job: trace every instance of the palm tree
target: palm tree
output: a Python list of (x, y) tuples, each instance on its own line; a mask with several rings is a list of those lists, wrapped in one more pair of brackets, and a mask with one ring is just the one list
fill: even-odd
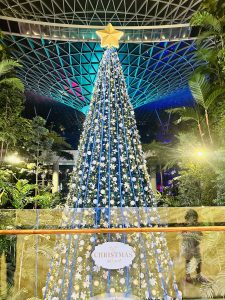
[(215, 101), (220, 96), (224, 94), (225, 94), (225, 88), (223, 87), (216, 88), (214, 85), (210, 84), (206, 77), (203, 74), (199, 73), (195, 73), (189, 81), (189, 85), (193, 96), (196, 102), (196, 104), (204, 109), (205, 120), (207, 128), (210, 141), (211, 144), (213, 144), (213, 141), (210, 128), (208, 111), (210, 107)]
[(196, 105), (192, 107), (182, 107), (171, 109), (169, 111), (174, 114), (178, 114), (179, 115), (179, 119), (175, 121), (175, 124), (178, 124), (182, 122), (194, 121), (197, 125), (198, 131), (203, 144), (204, 144), (204, 134), (201, 123), (202, 122), (201, 118), (202, 119), (200, 111), (198, 106)]
[(225, 84), (224, 83), (224, 76), (223, 71), (225, 64), (224, 42), (225, 34), (225, 17), (224, 19), (225, 11), (225, 0), (207, 0), (202, 2), (201, 9), (194, 14), (190, 22), (192, 26), (197, 26), (202, 29), (197, 41), (196, 42), (199, 47), (197, 53), (200, 59), (204, 60), (208, 62), (208, 66), (204, 66), (203, 69), (206, 69), (206, 74), (215, 75), (221, 85)]
[(21, 67), (21, 66), (18, 62), (11, 59), (5, 59), (0, 62), (0, 85), (2, 85), (3, 84), (19, 90), (22, 92), (24, 92), (24, 85), (20, 79), (14, 76), (14, 69), (17, 67)]
[(163, 188), (164, 184), (163, 179), (163, 171), (164, 167), (165, 169), (170, 165), (174, 166), (174, 159), (173, 155), (174, 151), (171, 145), (165, 144), (155, 141), (154, 141), (149, 144), (145, 144), (143, 145), (143, 149), (145, 153), (145, 159), (146, 157), (148, 167), (152, 168), (153, 167), (159, 166), (160, 182), (161, 187)]

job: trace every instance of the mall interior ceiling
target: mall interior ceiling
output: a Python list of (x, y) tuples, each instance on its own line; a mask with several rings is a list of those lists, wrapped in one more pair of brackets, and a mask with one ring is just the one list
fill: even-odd
[(10, 48), (13, 56), (20, 61), (23, 66), (17, 73), (26, 85), (26, 104), (25, 115), (31, 117), (38, 114), (48, 119), (48, 123), (64, 133), (71, 144), (76, 148), (85, 116), (88, 110), (99, 65), (103, 52), (95, 33), (96, 29), (106, 25), (110, 22), (124, 31), (124, 37), (121, 42), (118, 52), (126, 80), (130, 99), (135, 109), (136, 117), (142, 139), (146, 142), (154, 138), (158, 131), (167, 123), (171, 124), (171, 118), (164, 114), (161, 110), (181, 106), (189, 106), (194, 103), (188, 85), (188, 80), (192, 72), (200, 63), (195, 54), (196, 47), (195, 42), (196, 32), (190, 26), (189, 22), (192, 15), (199, 7), (201, 0), (145, 0), (141, 1), (135, 0), (59, 0), (37, 0), (33, 1), (23, 0), (5, 0), (0, 2), (0, 26), (4, 34), (3, 43)]

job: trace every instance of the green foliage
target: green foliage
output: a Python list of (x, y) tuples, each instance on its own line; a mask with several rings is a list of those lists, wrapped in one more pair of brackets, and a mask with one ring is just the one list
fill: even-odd
[[(25, 138), (29, 135), (30, 129), (30, 121), (26, 119), (21, 116), (24, 105), (24, 101), (25, 99), (23, 93), (18, 89), (7, 85), (2, 81), (0, 84), (1, 89), (0, 90), (0, 109), (1, 113), (0, 124), (0, 163), (4, 158), (9, 150), (13, 151), (18, 145), (17, 141), (20, 140), (22, 145)], [(9, 80), (11, 78), (6, 78), (3, 80)]]
[(180, 133), (176, 135), (173, 143), (168, 144), (164, 144), (159, 142), (154, 141), (151, 143), (146, 145), (145, 144), (143, 148), (146, 154), (146, 157), (149, 164), (150, 165), (158, 164), (160, 161), (164, 166), (164, 170), (173, 167), (174, 165), (178, 165), (192, 161), (196, 161), (196, 151), (201, 148), (201, 143), (193, 133), (189, 132), (187, 133)]
[(59, 136), (57, 133), (46, 128), (46, 120), (38, 116), (32, 120), (31, 125), (31, 131), (29, 134), (29, 139), (24, 143), (26, 153), (27, 152), (30, 161), (40, 164), (46, 164), (53, 161), (52, 160), (55, 155), (64, 157), (70, 159), (73, 157), (71, 155), (63, 150), (67, 149), (71, 149), (71, 146), (65, 141), (63, 137)]
[(39, 195), (36, 195), (32, 200), (37, 203), (38, 207), (45, 209), (46, 208), (53, 208), (60, 204), (61, 200), (60, 195), (59, 193), (54, 193), (54, 194), (49, 191), (45, 189), (42, 190), (41, 189)]
[(64, 151), (71, 149), (71, 145), (67, 143), (63, 137), (59, 136), (56, 132), (52, 131), (50, 131), (49, 134), (49, 138), (51, 138), (53, 139), (52, 150), (57, 156), (62, 157), (68, 160), (72, 160), (73, 159), (73, 155), (68, 152)]
[(218, 97), (225, 94), (225, 87), (221, 87), (217, 88), (211, 84), (210, 83), (206, 78), (205, 76), (200, 73), (195, 73), (192, 77), (189, 82), (189, 85), (193, 96), (197, 104), (206, 110), (208, 110), (210, 107)]
[(152, 143), (143, 145), (143, 150), (145, 151), (146, 155), (147, 163), (148, 167), (149, 167), (162, 164), (166, 168), (176, 163), (178, 157), (177, 157), (175, 152), (173, 148), (169, 145), (154, 141)]
[(211, 82), (215, 82), (222, 86), (223, 86), (225, 81), (224, 65), (225, 57), (224, 46), (225, 30), (224, 32), (225, 24), (225, 16), (224, 18), (225, 10), (225, 5), (224, 0), (217, 1), (215, 0), (207, 0), (202, 3), (200, 10), (193, 15), (190, 22), (192, 26), (197, 26), (201, 28), (201, 32), (199, 36), (197, 41), (198, 49), (197, 53), (199, 58), (207, 62), (207, 66), (201, 69), (204, 73), (210, 77)]
[(18, 67), (22, 67), (21, 66), (18, 62), (11, 59), (5, 59), (0, 62), (0, 76), (6, 75), (8, 73), (14, 70), (14, 68)]
[(20, 79), (15, 76), (14, 75), (14, 71), (16, 67), (21, 67), (21, 65), (17, 62), (11, 59), (5, 59), (0, 62), (0, 86), (5, 86), (6, 88), (17, 89), (22, 92), (24, 92), (24, 85)]
[(200, 123), (201, 119), (201, 117), (197, 109), (197, 107), (178, 107), (180, 108), (176, 108), (168, 110), (168, 112), (179, 115), (179, 119), (178, 119), (173, 123), (178, 124), (180, 123), (183, 122), (193, 121), (197, 123)]
[(22, 180), (18, 180), (15, 185), (11, 191), (11, 195), (12, 201), (13, 206), (18, 209), (23, 208), (31, 201), (31, 196), (35, 186), (34, 184), (29, 184), (28, 180), (24, 179), (20, 179)]
[(52, 153), (51, 151), (54, 140), (49, 134), (49, 130), (45, 127), (46, 123), (46, 121), (42, 118), (38, 116), (32, 120), (31, 125), (31, 133), (30, 138), (26, 141), (25, 146), (25, 148), (30, 157), (32, 161), (39, 164), (40, 163), (46, 163), (50, 161), (51, 159)]
[(23, 92), (24, 92), (24, 85), (20, 79), (16, 77), (13, 77), (9, 78), (5, 78), (1, 80), (0, 79), (0, 84), (3, 85), (11, 87), (9, 88), (17, 89)]
[[(1, 45), (0, 48), (0, 87), (5, 89), (9, 89), (18, 90), (23, 93), (24, 91), (24, 85), (20, 79), (16, 76), (16, 68), (23, 67), (18, 62), (13, 59), (10, 58), (10, 55), (8, 50), (6, 46)], [(1, 32), (0, 37), (0, 38), (4, 38)]]
[[(2, 124), (0, 139), (11, 149), (9, 150), (17, 149), (25, 161), (16, 168), (12, 165), (5, 163), (1, 165), (0, 178), (0, 206), (3, 207), (24, 208), (33, 206), (43, 208), (54, 207), (59, 204), (61, 199), (58, 194), (51, 194), (51, 185), (47, 186), (43, 185), (42, 174), (48, 173), (49, 164), (51, 164), (56, 154), (71, 159), (71, 155), (63, 150), (70, 147), (57, 133), (49, 131), (46, 127), (46, 121), (40, 117), (36, 117), (31, 121), (18, 116), (14, 123), (9, 117), (11, 124), (11, 130), (7, 129), (8, 119), (5, 123), (0, 121), (0, 125)], [(21, 115), (19, 105), (15, 110), (15, 114)], [(33, 184), (32, 174), (35, 175), (35, 184)], [(9, 110), (13, 112), (13, 108), (10, 102)]]
[[(24, 179), (18, 179), (16, 183), (10, 182), (9, 178), (5, 177), (6, 180), (3, 180), (3, 178), (0, 178), (0, 189), (2, 194), (1, 201), (0, 203), (3, 205), (7, 204), (17, 209), (21, 209), (25, 207), (28, 203), (32, 201), (31, 195), (34, 190), (35, 186), (34, 184), (29, 184), (28, 180)], [(6, 172), (8, 171), (7, 169)]]
[(211, 33), (215, 33), (220, 34), (222, 33), (222, 25), (219, 19), (215, 16), (207, 11), (197, 11), (193, 16), (191, 20), (191, 25), (194, 26), (200, 26), (210, 30)]
[[(225, 191), (223, 180), (225, 177), (225, 164), (223, 160), (224, 155), (222, 150), (216, 151), (212, 148), (203, 148), (201, 141), (195, 134), (188, 132), (190, 133), (181, 133), (176, 136), (176, 140), (172, 143), (166, 145), (161, 143), (155, 142), (144, 146), (144, 150), (146, 154), (147, 163), (150, 168), (156, 165), (162, 164), (164, 170), (168, 170), (172, 167), (176, 167), (179, 171), (179, 176), (173, 179), (172, 186), (169, 188), (165, 188), (163, 193), (158, 201), (170, 206), (186, 206), (209, 205), (221, 204), (223, 194)], [(202, 157), (197, 156), (199, 151), (204, 152)], [(177, 195), (170, 192), (176, 190)]]
[[(216, 143), (217, 147), (221, 147), (223, 150), (225, 146), (225, 133), (224, 135), (225, 129), (225, 115), (222, 114), (220, 117), (216, 118), (216, 116), (213, 124), (213, 129), (214, 135), (216, 139)], [(221, 110), (219, 113), (216, 112), (217, 117), (220, 113), (221, 114)], [(223, 109), (222, 112), (223, 113)]]
[(180, 206), (199, 206), (203, 205), (205, 206), (209, 205), (213, 205), (213, 200), (216, 196), (215, 181), (216, 176), (213, 170), (203, 163), (186, 163), (183, 168), (180, 172), (180, 176), (173, 179), (176, 180), (178, 185), (178, 194), (176, 198)]
[[(209, 110), (211, 107), (216, 101), (216, 100), (222, 96), (224, 97), (225, 91), (225, 87), (217, 87), (215, 86), (206, 79), (206, 76), (200, 73), (195, 73), (189, 81), (189, 83), (190, 89), (194, 98), (196, 102), (196, 106), (198, 107), (198, 111), (201, 111), (202, 108), (204, 112), (204, 122), (203, 126), (207, 129), (205, 133), (203, 129), (202, 128), (202, 124), (198, 123), (199, 132), (203, 143), (205, 142), (209, 142), (213, 145), (213, 140), (212, 136), (211, 127), (209, 119)], [(204, 134), (206, 138), (206, 134), (208, 135), (208, 139), (202, 139)]]
[[(32, 121), (22, 117), (25, 99), (24, 94), (24, 86), (22, 82), (16, 75), (16, 69), (22, 67), (19, 63), (11, 58), (7, 47), (0, 45), (0, 109), (1, 113), (0, 124), (0, 207), (24, 208), (28, 205), (33, 205), (44, 208), (56, 206), (60, 200), (59, 195), (52, 195), (51, 190), (51, 186), (46, 187), (41, 177), (46, 172), (56, 155), (71, 159), (71, 155), (63, 150), (70, 149), (70, 145), (67, 144), (64, 139), (54, 132), (47, 129), (45, 120), (37, 115)], [(16, 168), (11, 164), (7, 163), (5, 159), (8, 155), (16, 152), (25, 162)], [(0, 31), (0, 39), (3, 35)], [(35, 184), (33, 183), (35, 174)]]
[(201, 4), (201, 6), (200, 10), (208, 11), (210, 13), (219, 17), (223, 17), (225, 12), (225, 4), (224, 0), (203, 0)]
[[(8, 169), (0, 169), (0, 208), (12, 208), (21, 209), (25, 208), (29, 205), (30, 207), (35, 205), (40, 208), (53, 208), (60, 204), (61, 200), (60, 195), (57, 193), (51, 194), (51, 185), (40, 187), (39, 189), (39, 193), (35, 196), (36, 185), (31, 183), (26, 179), (17, 179), (15, 171)], [(28, 173), (24, 168), (26, 178), (28, 178)]]
[(5, 169), (7, 170), (0, 169), (0, 207), (3, 207), (7, 204), (8, 200), (8, 196), (6, 190), (8, 188), (10, 180), (11, 180), (12, 172), (11, 170)]

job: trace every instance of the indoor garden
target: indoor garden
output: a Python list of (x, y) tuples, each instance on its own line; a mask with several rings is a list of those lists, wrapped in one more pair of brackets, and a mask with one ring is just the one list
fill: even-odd
[(98, 300), (102, 299), (126, 300), (224, 299), (225, 295), (225, 51), (225, 0), (168, 1), (158, 0), (104, 1), (79, 0), (18, 1), (4, 0), (0, 4), (0, 213), (0, 300)]

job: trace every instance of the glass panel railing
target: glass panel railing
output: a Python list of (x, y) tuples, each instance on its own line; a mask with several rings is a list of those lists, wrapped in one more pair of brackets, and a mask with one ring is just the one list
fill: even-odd
[[(0, 210), (0, 229), (8, 228), (21, 228), (25, 229), (32, 228), (58, 228), (62, 222), (63, 210), (61, 209), (39, 209), (35, 210), (31, 209), (20, 210), (12, 209), (13, 210), (8, 209), (4, 210)], [(216, 206), (214, 207), (161, 207), (157, 208), (160, 218), (161, 224), (171, 227), (184, 226), (188, 225), (185, 219), (185, 216), (188, 211), (193, 210), (197, 212), (198, 216), (198, 226), (220, 226), (225, 225), (225, 207), (221, 206)], [(151, 208), (127, 208), (112, 208), (111, 210), (122, 219), (122, 214), (135, 216), (139, 214), (141, 219), (143, 215), (145, 217), (139, 221), (143, 226), (146, 219), (146, 214)], [(96, 209), (85, 209), (76, 210), (82, 214), (82, 218), (88, 220), (87, 228), (91, 223), (94, 227), (95, 219), (89, 217), (91, 215), (96, 217), (96, 215), (104, 220), (104, 216), (107, 216), (107, 211), (103, 208), (99, 208), (97, 212)], [(134, 224), (133, 218), (129, 221), (133, 226)]]
[[(56, 250), (57, 245), (61, 243), (62, 239), (66, 241), (73, 240), (71, 246), (75, 254), (76, 263), (72, 257), (68, 257), (68, 272), (74, 269), (74, 274), (66, 275), (64, 288), (69, 289), (69, 282), (65, 283), (71, 275), (74, 279), (73, 286), (76, 291), (70, 299), (110, 299), (126, 299), (152, 299), (157, 290), (158, 281), (155, 284), (156, 288), (148, 292), (148, 280), (154, 281), (158, 277), (157, 270), (153, 269), (151, 276), (147, 281), (148, 271), (145, 267), (149, 264), (154, 264), (155, 256), (161, 255), (160, 251), (153, 254), (150, 245), (152, 241), (152, 233), (160, 242), (161, 234), (166, 237), (167, 245), (166, 249), (162, 244), (157, 249), (161, 248), (162, 254), (168, 250), (173, 263), (172, 269), (175, 274), (177, 285), (185, 299), (223, 298), (225, 294), (225, 235), (223, 207), (201, 207), (192, 209), (198, 213), (199, 218), (192, 229), (187, 222), (187, 211), (192, 218), (194, 214), (189, 208), (158, 208), (163, 226), (159, 228), (146, 226), (145, 217), (145, 212), (136, 212), (136, 219), (138, 214), (142, 217), (142, 224), (128, 222), (126, 228), (120, 225), (126, 223), (120, 220), (121, 212), (115, 210), (113, 214), (117, 223), (118, 232), (112, 232), (116, 227), (107, 228), (101, 225), (105, 212), (97, 213), (90, 209), (90, 214), (85, 215), (81, 209), (82, 218), (77, 218), (77, 224), (83, 224), (81, 230), (93, 230), (92, 233), (71, 233), (70, 229), (60, 227), (62, 220), (62, 210), (11, 210), (0, 211), (1, 228), (0, 237), (0, 299), (17, 299), (21, 300), (34, 299), (43, 299), (46, 283), (51, 279), (60, 291), (60, 281), (57, 275), (57, 264), (51, 265), (52, 257), (57, 263), (57, 252), (68, 251), (67, 247)], [(93, 254), (97, 246), (104, 244), (106, 242), (116, 242), (131, 246), (133, 252), (118, 262), (125, 265), (117, 269), (108, 270), (107, 266), (111, 260), (107, 260), (101, 252)], [(52, 234), (51, 230), (59, 229), (69, 231), (62, 235)], [(125, 216), (131, 216), (135, 221), (133, 209), (125, 210)], [(164, 270), (168, 276), (168, 280), (172, 280), (172, 270)], [(91, 214), (98, 217), (98, 223), (92, 221)], [(104, 266), (98, 267), (98, 258)], [(143, 233), (135, 232), (135, 230), (147, 230)], [(102, 229), (108, 231), (107, 233), (100, 233)], [(132, 259), (131, 264), (126, 265), (130, 258)], [(114, 267), (119, 260), (113, 260)], [(65, 299), (63, 293), (58, 299)], [(41, 230), (38, 235), (35, 230)], [(165, 232), (152, 232), (152, 230)], [(57, 277), (57, 283), (53, 279)]]

